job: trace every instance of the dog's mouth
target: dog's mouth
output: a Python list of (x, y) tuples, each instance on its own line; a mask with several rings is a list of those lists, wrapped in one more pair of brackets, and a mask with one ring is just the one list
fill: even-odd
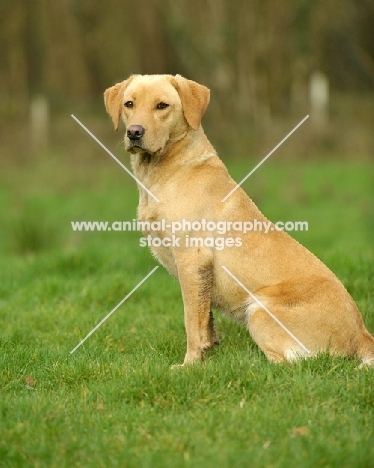
[(132, 154), (136, 154), (151, 153), (143, 144), (140, 140), (134, 141), (133, 141), (129, 140), (131, 141), (125, 143), (126, 150)]
[(151, 150), (145, 146), (141, 140), (131, 141), (131, 140), (127, 142), (126, 143), (126, 150), (132, 154), (138, 154), (145, 155), (148, 159), (154, 156), (156, 156), (156, 157), (160, 155), (162, 151), (162, 147), (159, 148), (155, 151)]
[(133, 151), (136, 152), (140, 150), (145, 151), (144, 145), (143, 145), (142, 141), (138, 140), (132, 141), (131, 139), (126, 145), (128, 150), (132, 152), (131, 150), (135, 150)]

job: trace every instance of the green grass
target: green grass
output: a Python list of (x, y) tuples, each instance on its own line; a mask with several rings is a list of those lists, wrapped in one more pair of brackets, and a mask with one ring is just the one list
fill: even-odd
[[(72, 356), (69, 352), (156, 264), (147, 249), (139, 247), (139, 233), (73, 233), (69, 225), (71, 220), (130, 220), (135, 217), (137, 195), (134, 182), (110, 160), (84, 168), (51, 158), (25, 168), (3, 171), (0, 175), (1, 244), (0, 250), (0, 467), (163, 467), (372, 467), (374, 458), (374, 370), (359, 370), (355, 359), (333, 359), (326, 355), (307, 361), (290, 365), (270, 364), (251, 340), (247, 331), (216, 315), (221, 345), (207, 355), (204, 363), (188, 368), (170, 369), (170, 365), (182, 362), (185, 350), (182, 298), (177, 284), (161, 267)], [(284, 164), (269, 161), (245, 183), (245, 189), (271, 220), (308, 220), (309, 232), (294, 233), (295, 237), (314, 252), (341, 278), (361, 309), (368, 328), (374, 332), (373, 204), (372, 167), (367, 163), (296, 162)], [(231, 172), (238, 181), (255, 165), (251, 163), (229, 164)]]

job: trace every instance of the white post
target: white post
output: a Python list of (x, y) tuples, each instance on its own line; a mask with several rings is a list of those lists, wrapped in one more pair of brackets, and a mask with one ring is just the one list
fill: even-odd
[(32, 148), (35, 153), (45, 150), (48, 144), (49, 122), (49, 104), (46, 97), (42, 95), (38, 95), (32, 98), (30, 106), (30, 119), (31, 141)]
[(319, 71), (314, 71), (311, 75), (309, 83), (309, 90), (310, 108), (311, 120), (316, 127), (320, 128), (324, 126), (328, 123), (329, 113), (329, 84), (328, 79), (326, 75)]

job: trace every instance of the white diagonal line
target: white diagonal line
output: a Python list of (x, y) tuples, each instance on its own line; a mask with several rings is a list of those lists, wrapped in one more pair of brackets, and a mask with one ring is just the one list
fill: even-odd
[(70, 350), (70, 354), (73, 354), (91, 335), (110, 317), (128, 298), (147, 280), (159, 267), (160, 266), (156, 266), (150, 273), (148, 273), (146, 277), (137, 284), (129, 294), (127, 294), (125, 298), (121, 300), (122, 301), (118, 304), (116, 306), (110, 313), (105, 316), (103, 320), (91, 330), (87, 336), (71, 351)]
[(225, 266), (221, 266), (237, 283), (267, 312), (269, 316), (273, 318), (286, 332), (290, 336), (310, 355), (310, 351), (303, 344), (288, 328), (284, 326), (282, 322), (280, 322), (278, 318), (271, 313), (266, 306), (249, 291)]
[(226, 201), (229, 197), (234, 192), (253, 174), (276, 150), (288, 139), (290, 135), (296, 131), (304, 122), (304, 121), (308, 119), (309, 115), (308, 115), (296, 126), (295, 126), (293, 130), (289, 132), (287, 136), (283, 138), (283, 140), (266, 156), (260, 161), (260, 163), (255, 166), (256, 167), (240, 181), (221, 201), (222, 202)]
[(147, 191), (150, 196), (158, 202), (160, 202), (156, 196), (135, 176), (132, 172), (113, 155), (97, 137), (89, 130), (72, 114), (71, 113), (71, 117), (90, 135), (108, 154), (127, 172), (142, 188)]

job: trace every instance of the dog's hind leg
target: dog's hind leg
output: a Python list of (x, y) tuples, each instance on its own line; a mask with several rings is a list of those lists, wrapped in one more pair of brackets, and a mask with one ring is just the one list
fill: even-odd
[(360, 367), (369, 366), (373, 366), (374, 368), (374, 339), (366, 329), (365, 328), (363, 335), (363, 337), (361, 345), (358, 352), (358, 356), (362, 359), (362, 363)]
[[(297, 341), (278, 324), (266, 311), (259, 306), (259, 307), (252, 311), (248, 318), (248, 329), (253, 339), (269, 360), (278, 363), (286, 361), (290, 362), (310, 356), (308, 350)], [(281, 311), (275, 309), (271, 311), (273, 315), (277, 317), (280, 322)], [(282, 324), (287, 328), (287, 324)], [(292, 335), (292, 330), (288, 330)]]

